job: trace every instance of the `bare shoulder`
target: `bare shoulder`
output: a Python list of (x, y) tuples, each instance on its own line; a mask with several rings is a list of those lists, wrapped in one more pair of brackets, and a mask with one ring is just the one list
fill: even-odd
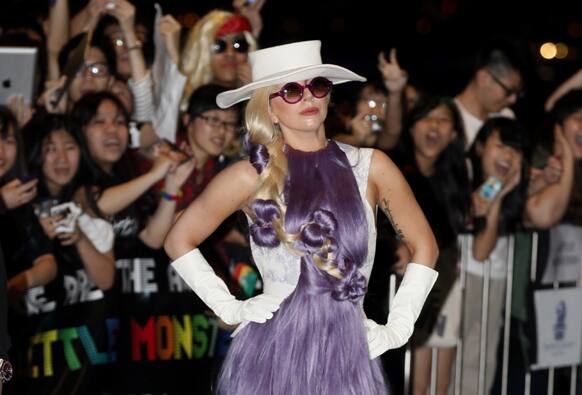
[(202, 197), (207, 198), (212, 200), (219, 196), (223, 199), (234, 202), (240, 207), (245, 206), (247, 202), (255, 192), (259, 183), (259, 175), (255, 169), (248, 160), (240, 160), (227, 167), (218, 174), (214, 178), (204, 191)]
[(255, 188), (259, 181), (259, 175), (256, 170), (247, 159), (243, 159), (234, 163), (223, 170), (219, 175), (224, 178), (235, 183), (239, 187), (243, 187), (244, 189), (251, 188)]
[(376, 183), (385, 177), (397, 174), (401, 174), (400, 173), (397, 167), (387, 154), (380, 150), (374, 148), (372, 155), (370, 167), (370, 171), (369, 178)]

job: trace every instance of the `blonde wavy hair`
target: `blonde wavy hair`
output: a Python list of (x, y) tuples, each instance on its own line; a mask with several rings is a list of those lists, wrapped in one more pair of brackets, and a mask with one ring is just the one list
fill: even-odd
[[(189, 98), (194, 90), (203, 85), (211, 82), (213, 78), (211, 64), (212, 53), (211, 47), (216, 37), (216, 33), (234, 13), (221, 10), (213, 10), (208, 13), (195, 24), (188, 35), (180, 60), (180, 71), (187, 77), (187, 81), (185, 85), (181, 102), (181, 110), (184, 111), (187, 107)], [(248, 32), (243, 32), (246, 39), (249, 44), (249, 51), (257, 50), (257, 44), (256, 40), (252, 34)]]
[[(311, 222), (304, 224), (296, 235), (286, 232), (284, 222), (286, 207), (283, 197), (285, 182), (288, 171), (288, 161), (284, 150), (285, 142), (280, 127), (272, 122), (270, 113), (265, 109), (269, 108), (269, 97), (272, 91), (272, 87), (258, 88), (252, 95), (245, 110), (245, 124), (249, 134), (249, 140), (252, 145), (264, 145), (268, 151), (269, 157), (267, 165), (260, 174), (259, 182), (253, 199), (273, 200), (279, 207), (281, 216), (272, 221), (272, 225), (280, 241), (291, 251), (301, 256), (306, 254), (294, 248), (294, 243), (300, 239), (300, 235), (304, 227), (312, 224)], [(312, 254), (313, 260), (318, 267), (336, 278), (343, 278), (337, 267), (334, 257), (330, 254), (325, 258), (317, 254)], [(320, 250), (325, 251), (329, 246), (329, 239)], [(251, 219), (256, 220), (252, 212)]]

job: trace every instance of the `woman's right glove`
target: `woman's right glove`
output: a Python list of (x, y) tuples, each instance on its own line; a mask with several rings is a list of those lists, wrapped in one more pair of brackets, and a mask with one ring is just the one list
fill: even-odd
[(273, 317), (273, 313), (278, 310), (281, 302), (280, 298), (264, 294), (242, 301), (237, 300), (229, 291), (224, 281), (216, 275), (199, 250), (196, 248), (177, 259), (171, 264), (173, 268), (214, 313), (226, 323), (232, 325), (247, 321), (262, 323)]
[(414, 263), (409, 263), (402, 281), (392, 301), (386, 325), (381, 325), (370, 319), (366, 319), (364, 323), (366, 328), (370, 359), (374, 359), (388, 350), (398, 348), (407, 343), (414, 330), (414, 324), (420, 313), (427, 297), (435, 282), (438, 276), (436, 271), (426, 266)]

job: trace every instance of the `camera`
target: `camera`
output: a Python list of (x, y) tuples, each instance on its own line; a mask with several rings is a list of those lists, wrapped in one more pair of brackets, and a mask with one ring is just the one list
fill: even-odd
[(367, 121), (370, 122), (371, 126), (371, 131), (374, 133), (378, 133), (382, 130), (384, 126), (384, 122), (377, 115), (373, 114), (368, 114), (363, 118)]
[[(371, 124), (371, 131), (374, 133), (378, 133), (382, 130), (384, 126), (384, 121), (377, 115), (372, 113), (366, 115), (364, 119)], [(367, 99), (367, 105), (370, 110), (374, 110), (378, 107), (379, 103), (373, 99)]]

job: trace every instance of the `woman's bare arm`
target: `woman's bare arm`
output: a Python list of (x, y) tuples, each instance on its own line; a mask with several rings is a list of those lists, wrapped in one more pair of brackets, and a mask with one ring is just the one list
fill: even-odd
[(256, 171), (249, 162), (243, 160), (227, 168), (217, 175), (204, 190), (200, 196), (190, 204), (170, 230), (164, 244), (165, 249), (170, 258), (175, 259), (194, 249), (202, 242), (230, 215), (237, 210), (244, 208), (255, 191), (259, 177)]
[(62, 49), (69, 39), (69, 9), (68, 0), (57, 0), (51, 8), (50, 6), (49, 17), (49, 25), (47, 41), (47, 51), (48, 61), (47, 80), (57, 80), (60, 76), (61, 71), (58, 64), (58, 56), (61, 49)]
[(383, 152), (375, 150), (373, 154), (369, 177), (368, 190), (368, 199), (372, 199), (388, 218), (399, 238), (408, 248), (411, 253), (411, 261), (431, 267), (434, 267), (438, 254), (438, 247), (432, 231), (408, 184), (399, 170), (391, 160)]

